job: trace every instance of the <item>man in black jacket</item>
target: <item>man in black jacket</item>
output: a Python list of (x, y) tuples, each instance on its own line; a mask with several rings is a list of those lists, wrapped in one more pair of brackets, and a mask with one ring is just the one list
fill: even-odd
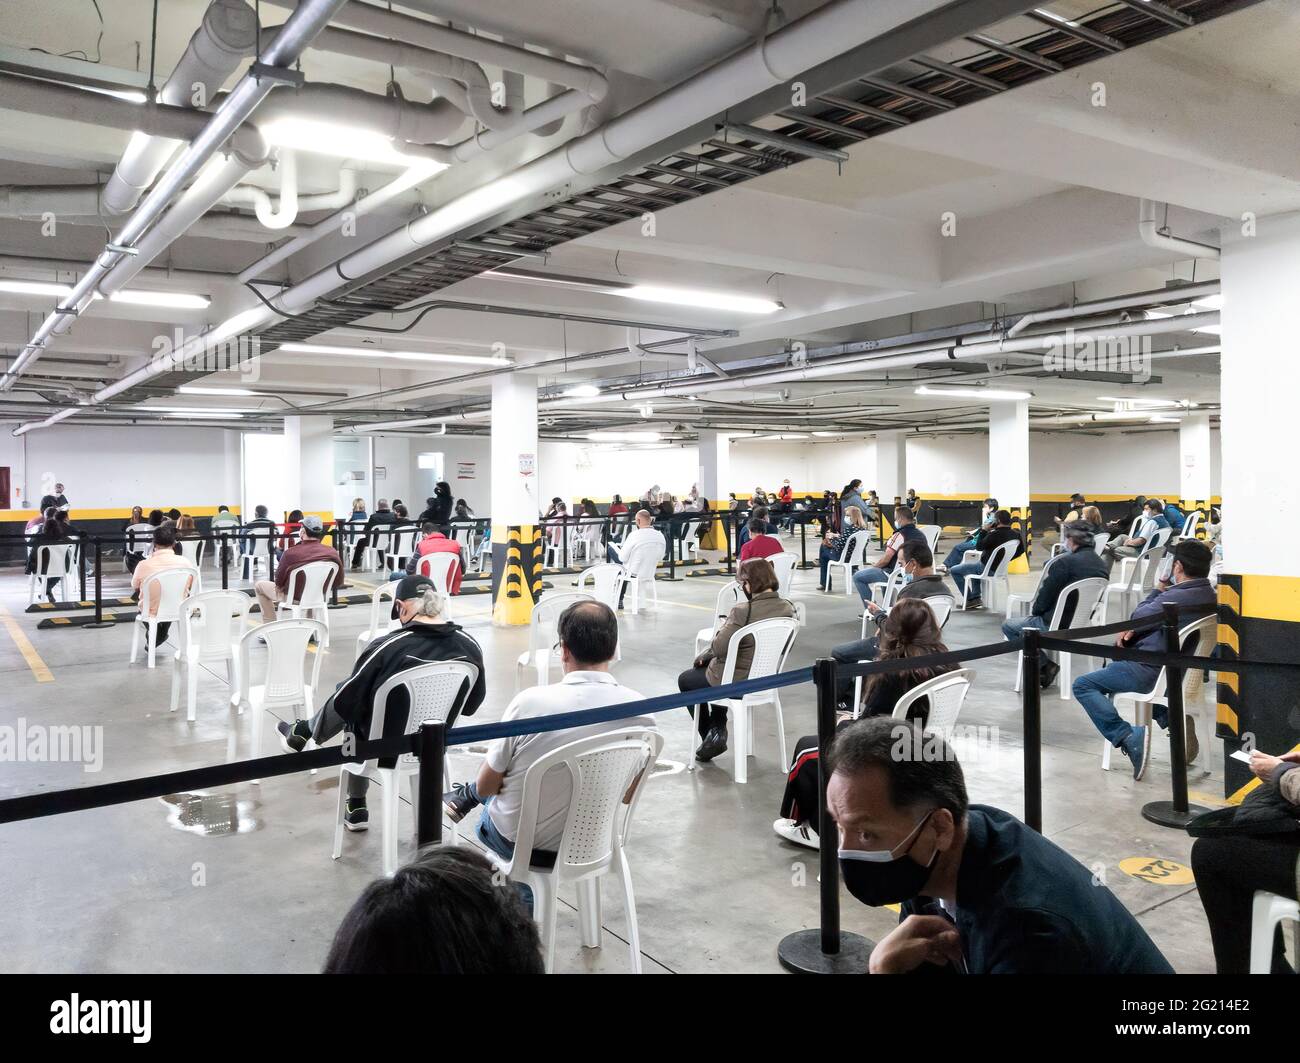
[[(446, 602), (431, 579), (424, 576), (406, 576), (396, 586), (393, 615), (402, 621), (402, 628), (371, 641), (358, 658), (350, 677), (340, 684), (311, 721), (280, 722), (277, 726), (282, 747), (288, 752), (301, 752), (314, 741), (319, 746), (346, 730), (364, 740), (370, 737), (371, 716), (376, 693), (386, 681), (406, 670), (426, 664), (447, 661), (466, 661), (477, 668), (477, 678), (472, 688), (459, 694), (458, 704), (447, 717), (449, 727), (459, 715), (472, 716), (485, 697), (483, 654), (477, 642), (459, 626), (444, 619)], [(349, 773), (344, 825), (351, 832), (368, 829), (366, 798), (369, 780)], [(410, 705), (406, 691), (400, 687), (390, 697), (384, 716), (384, 738), (403, 734)]]
[(359, 569), (365, 549), (370, 545), (374, 545), (376, 537), (367, 534), (377, 529), (386, 530), (400, 521), (397, 514), (391, 509), (386, 499), (379, 499), (376, 504), (376, 509), (368, 518), (364, 530), (366, 534), (359, 537), (355, 546), (351, 563), (353, 570)]
[[(1005, 542), (1014, 541), (1016, 545), (1012, 559), (1024, 554), (1024, 544), (1018, 532), (1011, 526), (1012, 520), (1009, 510), (1000, 509), (995, 512), (994, 527), (977, 535), (976, 546), (981, 552), (980, 561), (959, 564), (950, 568), (948, 572), (957, 588), (958, 596), (962, 594), (967, 577), (982, 572), (995, 550)], [(966, 600), (966, 609), (982, 609), (982, 580), (972, 585)]]
[[(1003, 637), (1013, 641), (1027, 628), (1046, 630), (1056, 608), (1062, 591), (1073, 583), (1090, 578), (1108, 579), (1108, 565), (1096, 552), (1092, 525), (1083, 521), (1072, 521), (1062, 525), (1062, 536), (1066, 552), (1051, 560), (1042, 577), (1028, 617), (1007, 619), (1002, 628)], [(1044, 653), (1041, 674), (1041, 686), (1045, 689), (1050, 687), (1059, 673), (1059, 666)], [(1062, 613), (1061, 624), (1064, 628), (1072, 622), (1074, 602)]]

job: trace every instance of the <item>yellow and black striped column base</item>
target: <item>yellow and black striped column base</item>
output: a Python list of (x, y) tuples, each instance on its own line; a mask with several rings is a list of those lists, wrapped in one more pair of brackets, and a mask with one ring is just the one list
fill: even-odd
[(498, 626), (525, 626), (531, 623), (532, 610), (542, 593), (540, 542), (541, 530), (535, 526), (494, 526), (492, 530), (493, 554), (493, 588), (494, 604), (492, 622)]
[[(1227, 660), (1239, 658), (1269, 661), (1300, 661), (1300, 577), (1225, 574), (1219, 578), (1218, 655)], [(1300, 711), (1291, 678), (1259, 672), (1242, 674), (1218, 673), (1216, 732), (1225, 741), (1227, 755), (1244, 748), (1256, 748), (1275, 756), (1291, 750), (1300, 742)], [(1225, 757), (1225, 794), (1236, 799), (1255, 780), (1245, 763)]]
[(1025, 550), (1022, 555), (1011, 562), (1008, 572), (1022, 574), (1030, 572), (1029, 564), (1032, 547), (1032, 526), (1030, 505), (1007, 507), (1011, 517), (1011, 527), (1021, 535), (1025, 545)]

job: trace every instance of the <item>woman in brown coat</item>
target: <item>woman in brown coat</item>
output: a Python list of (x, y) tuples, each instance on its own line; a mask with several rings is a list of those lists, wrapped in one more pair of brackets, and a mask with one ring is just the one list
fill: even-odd
[[(706, 650), (694, 661), (693, 666), (680, 674), (678, 682), (681, 692), (706, 689), (721, 684), (730, 640), (737, 631), (751, 623), (779, 617), (794, 617), (794, 606), (778, 594), (778, 581), (772, 564), (765, 558), (752, 558), (738, 568), (737, 581), (746, 599), (734, 607)], [(702, 704), (688, 710), (694, 715), (702, 742), (696, 753), (696, 761), (709, 762), (727, 749), (727, 712), (726, 707)], [(733, 680), (738, 682), (748, 678), (754, 651), (754, 639), (745, 637), (739, 644)]]

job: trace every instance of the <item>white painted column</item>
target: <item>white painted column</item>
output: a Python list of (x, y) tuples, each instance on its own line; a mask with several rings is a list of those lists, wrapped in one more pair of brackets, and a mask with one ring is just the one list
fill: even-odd
[(730, 482), (730, 434), (700, 429), (698, 447), (698, 468), (697, 483), (700, 494), (709, 499), (714, 508), (724, 508)]
[(1180, 461), (1179, 478), (1181, 499), (1190, 504), (1208, 503), (1212, 496), (1211, 465), (1212, 460), (1210, 414), (1198, 413), (1187, 416), (1179, 424), (1179, 449)]
[(906, 441), (904, 431), (877, 432), (875, 449), (876, 467), (876, 478), (872, 488), (876, 491), (892, 522), (891, 506), (896, 498), (903, 499), (906, 495)]
[(540, 505), (538, 481), (537, 394), (535, 380), (521, 373), (494, 376), (492, 385), (491, 434), (491, 503), (490, 514), (494, 528), (512, 525), (534, 525), (545, 507)]
[[(992, 403), (989, 409), (989, 495), (997, 499), (1002, 508), (1012, 511), (1013, 523), (1024, 535), (1027, 546), (1033, 545), (1030, 520), (1029, 400)], [(1023, 556), (1012, 563), (1011, 572), (1028, 572), (1027, 556)], [(1014, 519), (1018, 513), (1020, 518), (1019, 523)]]
[(334, 519), (334, 496), (333, 418), (328, 416), (287, 416), (284, 423), (285, 430), (288, 495), (305, 514), (316, 514), (324, 520)]
[(1288, 442), (1295, 437), (1296, 397), (1300, 392), (1300, 366), (1291, 311), (1300, 282), (1300, 213), (1259, 219), (1257, 235), (1245, 238), (1226, 228), (1221, 266), (1221, 430), (1224, 564), (1227, 572), (1239, 575), (1300, 576), (1300, 552), (1280, 547), (1276, 535), (1261, 533), (1261, 519), (1272, 529), (1293, 529), (1300, 518), (1300, 467)]

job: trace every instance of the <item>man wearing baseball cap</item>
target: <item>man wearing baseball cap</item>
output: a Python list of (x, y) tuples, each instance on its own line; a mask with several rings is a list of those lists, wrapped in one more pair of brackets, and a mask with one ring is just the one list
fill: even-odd
[[(372, 640), (360, 654), (349, 677), (340, 684), (312, 720), (278, 723), (281, 746), (288, 752), (302, 752), (311, 742), (322, 745), (346, 730), (363, 740), (370, 739), (371, 718), (376, 692), (391, 678), (411, 668), (444, 661), (464, 661), (477, 668), (477, 678), (471, 688), (464, 684), (446, 721), (449, 727), (459, 715), (472, 716), (486, 696), (482, 651), (475, 639), (446, 617), (447, 600), (427, 576), (406, 576), (395, 586), (392, 616), (402, 622), (401, 628)], [(366, 797), (369, 779), (348, 773), (344, 825), (350, 832), (368, 829)], [(405, 688), (399, 687), (389, 696), (384, 717), (384, 737), (403, 734), (410, 705)], [(380, 761), (381, 766), (391, 766), (391, 762)]]
[(276, 604), (288, 600), (291, 577), (296, 570), (311, 562), (324, 561), (333, 563), (336, 567), (335, 584), (341, 584), (343, 573), (342, 561), (337, 551), (323, 544), (324, 527), (320, 518), (313, 515), (306, 515), (301, 522), (302, 539), (285, 550), (275, 570), (274, 579), (257, 581), (254, 586), (264, 620), (268, 622), (276, 620)]

